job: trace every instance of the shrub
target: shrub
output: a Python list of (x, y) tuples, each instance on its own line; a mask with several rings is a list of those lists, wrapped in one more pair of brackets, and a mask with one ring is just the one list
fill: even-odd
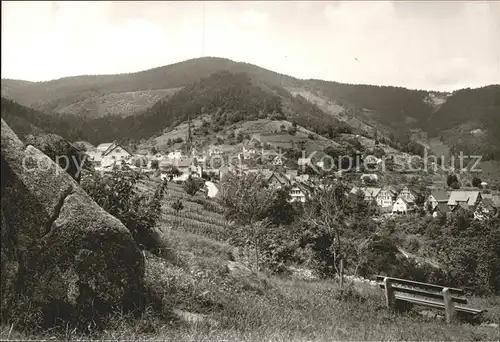
[(154, 169), (158, 170), (159, 168), (159, 161), (155, 159), (151, 160), (151, 169)]
[(161, 214), (161, 203), (166, 192), (167, 182), (162, 182), (152, 196), (145, 196), (138, 193), (136, 189), (136, 184), (140, 177), (139, 173), (121, 171), (115, 168), (112, 173), (108, 175), (102, 175), (95, 173), (83, 179), (82, 187), (94, 200), (98, 204), (109, 213), (119, 219), (129, 230), (139, 248), (148, 250), (155, 255), (161, 255), (168, 249), (155, 227), (158, 220)]
[(204, 183), (202, 179), (194, 178), (190, 176), (185, 182), (184, 181), (183, 187), (187, 194), (191, 196), (193, 196), (203, 187)]
[(475, 187), (480, 188), (481, 186), (482, 181), (478, 177), (474, 177), (472, 180), (472, 186)]

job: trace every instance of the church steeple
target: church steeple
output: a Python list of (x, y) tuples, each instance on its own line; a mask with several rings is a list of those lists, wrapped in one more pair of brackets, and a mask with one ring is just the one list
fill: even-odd
[(186, 149), (186, 153), (187, 153), (191, 152), (192, 146), (192, 138), (191, 125), (191, 121), (189, 113), (188, 115), (188, 130), (186, 140), (186, 146), (185, 144)]
[(192, 141), (191, 128), (191, 122), (189, 114), (188, 117), (188, 134), (187, 141), (190, 145)]

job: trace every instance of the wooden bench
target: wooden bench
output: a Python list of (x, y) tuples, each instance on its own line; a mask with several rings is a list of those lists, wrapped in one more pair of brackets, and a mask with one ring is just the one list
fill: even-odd
[(476, 316), (486, 311), (463, 306), (459, 306), (454, 304), (468, 304), (467, 300), (464, 296), (464, 289), (453, 288), (396, 278), (381, 276), (376, 277), (379, 284), (380, 288), (385, 289), (386, 305), (389, 309), (397, 309), (406, 308), (409, 306), (400, 304), (420, 305), (437, 309), (441, 309), (445, 311), (446, 321), (449, 323), (453, 321), (458, 313), (463, 314)]

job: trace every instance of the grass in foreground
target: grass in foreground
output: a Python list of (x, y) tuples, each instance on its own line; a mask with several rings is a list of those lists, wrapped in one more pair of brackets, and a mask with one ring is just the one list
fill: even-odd
[[(146, 282), (163, 304), (163, 315), (149, 307), (140, 319), (125, 316), (119, 313), (113, 317), (106, 331), (87, 336), (68, 330), (60, 332), (48, 331), (42, 333), (18, 332), (15, 327), (3, 326), (0, 331), (0, 339), (48, 339), (53, 338), (69, 340), (88, 339), (122, 340), (271, 341), (396, 340), (457, 341), (498, 341), (500, 337), (498, 328), (460, 323), (448, 325), (443, 321), (423, 317), (415, 313), (401, 314), (388, 312), (385, 308), (382, 292), (377, 288), (366, 284), (357, 284), (343, 294), (337, 289), (337, 284), (332, 281), (317, 281), (311, 282), (260, 275), (257, 280), (231, 276), (227, 271), (228, 253), (233, 247), (225, 243), (183, 228), (183, 220), (174, 224), (164, 221), (161, 229), (177, 257), (167, 261), (148, 255), (146, 262)], [(471, 306), (489, 309), (488, 319), (498, 324), (500, 319), (500, 297), (490, 298), (472, 298)]]
[[(380, 340), (409, 340), (494, 341), (499, 339), (498, 328), (460, 324), (448, 325), (444, 322), (424, 318), (412, 313), (404, 315), (389, 312), (384, 308), (382, 293), (376, 288), (367, 285), (357, 286), (355, 291), (350, 291), (342, 298), (336, 284), (331, 281), (320, 281), (310, 282), (262, 276), (264, 285), (256, 286), (244, 279), (233, 278), (228, 275), (224, 266), (230, 246), (193, 234), (171, 230), (167, 237), (176, 248), (182, 262), (174, 264), (151, 256), (147, 258), (147, 281), (160, 297), (167, 308), (189, 312), (193, 319), (189, 320), (176, 319), (174, 314), (169, 319), (161, 318), (150, 309), (138, 320), (118, 314), (113, 318), (108, 330), (91, 337), (100, 339), (121, 340), (182, 340), (285, 341)], [(0, 338), (16, 339), (34, 337), (3, 327)], [(55, 335), (59, 338), (80, 339), (80, 335), (67, 331), (63, 336)], [(50, 338), (55, 333), (45, 332), (35, 338)], [(492, 301), (483, 300), (483, 306)]]

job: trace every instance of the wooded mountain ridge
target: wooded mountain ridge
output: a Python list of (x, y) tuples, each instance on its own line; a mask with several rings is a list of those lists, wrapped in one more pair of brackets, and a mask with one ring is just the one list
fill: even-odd
[[(454, 150), (464, 148), (493, 156), (500, 154), (500, 84), (474, 89), (464, 89), (449, 93), (408, 89), (399, 87), (345, 84), (314, 79), (304, 80), (281, 74), (250, 64), (212, 57), (204, 57), (135, 73), (114, 75), (77, 76), (44, 82), (34, 82), (2, 79), (2, 96), (55, 118), (44, 122), (42, 126), (71, 127), (65, 135), (70, 139), (75, 138), (98, 142), (107, 141), (117, 138), (143, 139), (159, 133), (173, 123), (197, 116), (203, 113), (217, 114), (221, 121), (248, 120), (258, 117), (283, 116), (327, 136), (332, 126), (341, 131), (347, 129), (369, 136), (378, 134), (405, 145), (416, 131), (420, 136), (439, 137)], [(28, 120), (31, 125), (39, 126)]]

